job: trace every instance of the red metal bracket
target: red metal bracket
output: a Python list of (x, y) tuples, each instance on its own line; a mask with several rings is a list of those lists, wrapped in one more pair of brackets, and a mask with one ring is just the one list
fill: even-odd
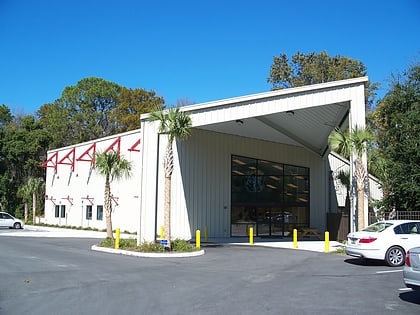
[(120, 153), (120, 149), (121, 137), (119, 137), (103, 152), (110, 152), (108, 151), (112, 150), (118, 154)]
[(66, 200), (71, 204), (69, 205), (73, 205), (73, 198), (72, 198), (68, 196), (60, 199)]
[(85, 197), (80, 198), (83, 200), (88, 200), (92, 206), (94, 203), (93, 202), (94, 198), (92, 197), (87, 196)]
[(114, 200), (114, 202), (117, 207), (119, 205), (118, 201), (119, 197), (116, 197), (112, 195), (110, 197), (113, 202)]
[(84, 161), (94, 163), (95, 156), (96, 150), (96, 143), (93, 143), (90, 147), (81, 154), (77, 159), (77, 161)]
[(49, 199), (47, 195), (45, 199), (45, 200), (49, 201), (47, 200), (51, 201), (54, 205), (56, 205), (55, 201), (57, 200), (55, 199), (51, 196)]
[[(71, 165), (72, 172), (74, 172), (75, 160), (75, 148), (71, 149), (58, 163), (59, 164)], [(65, 161), (67, 158), (68, 162), (65, 162)]]
[(138, 140), (127, 150), (130, 151), (140, 152), (140, 148), (138, 148), (140, 144), (141, 140), (141, 139)]
[(45, 161), (40, 165), (45, 168), (49, 167), (54, 168), (54, 172), (57, 173), (58, 157), (58, 152), (56, 152)]

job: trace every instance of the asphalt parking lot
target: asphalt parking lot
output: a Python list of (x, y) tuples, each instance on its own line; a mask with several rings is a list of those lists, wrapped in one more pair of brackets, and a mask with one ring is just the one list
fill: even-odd
[(226, 244), (204, 246), (205, 255), (191, 258), (139, 258), (92, 251), (90, 247), (99, 240), (89, 238), (33, 237), (16, 237), (6, 230), (0, 230), (0, 314), (168, 314), (388, 314), (416, 314), (420, 308), (420, 295), (406, 288), (402, 280), (401, 268), (391, 268), (379, 262), (364, 262), (347, 256), (300, 250), (230, 245)]

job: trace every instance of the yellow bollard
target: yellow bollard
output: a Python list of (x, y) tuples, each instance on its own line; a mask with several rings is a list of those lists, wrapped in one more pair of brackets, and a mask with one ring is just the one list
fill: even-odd
[(297, 229), (293, 229), (293, 248), (298, 248), (297, 239)]
[(254, 243), (254, 238), (253, 238), (254, 236), (253, 227), (250, 227), (249, 230), (249, 241), (250, 245), (253, 245)]
[(120, 237), (120, 228), (117, 228), (116, 231), (115, 247), (115, 249), (119, 249)]
[(330, 249), (329, 238), (329, 232), (327, 231), (325, 231), (325, 252), (328, 253), (329, 253)]
[(205, 242), (208, 242), (208, 228), (206, 225), (205, 230)]
[(161, 226), (160, 229), (160, 239), (164, 239), (164, 226)]
[(201, 239), (200, 241), (201, 235), (201, 234), (200, 230), (196, 230), (196, 248), (200, 249), (200, 245)]

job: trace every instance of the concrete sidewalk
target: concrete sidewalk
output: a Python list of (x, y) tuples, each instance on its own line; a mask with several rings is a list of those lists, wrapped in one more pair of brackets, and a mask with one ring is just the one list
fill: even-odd
[[(53, 227), (26, 225), (23, 230), (14, 230), (7, 233), (0, 233), (0, 236), (38, 237), (62, 237), (89, 238), (102, 239), (106, 238), (106, 232), (70, 229)], [(248, 238), (210, 238), (207, 242), (201, 241), (202, 247), (227, 244), (241, 246), (257, 246), (277, 248), (281, 248), (294, 249), (294, 245), (291, 238), (283, 238), (273, 239), (254, 237), (254, 245), (250, 245)], [(326, 247), (324, 241), (306, 239), (297, 242), (297, 249), (318, 252), (325, 252)], [(343, 248), (343, 244), (336, 241), (329, 241), (329, 252), (334, 252)], [(135, 238), (138, 236), (131, 234), (126, 234), (122, 233), (120, 238)]]

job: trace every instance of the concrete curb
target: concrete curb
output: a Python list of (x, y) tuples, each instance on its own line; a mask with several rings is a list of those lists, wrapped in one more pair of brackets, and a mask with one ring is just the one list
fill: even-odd
[(96, 245), (92, 245), (91, 250), (102, 252), (131, 256), (147, 258), (182, 258), (195, 257), (204, 255), (205, 251), (203, 250), (193, 252), (177, 253), (149, 253), (130, 251), (125, 250), (102, 247)]

